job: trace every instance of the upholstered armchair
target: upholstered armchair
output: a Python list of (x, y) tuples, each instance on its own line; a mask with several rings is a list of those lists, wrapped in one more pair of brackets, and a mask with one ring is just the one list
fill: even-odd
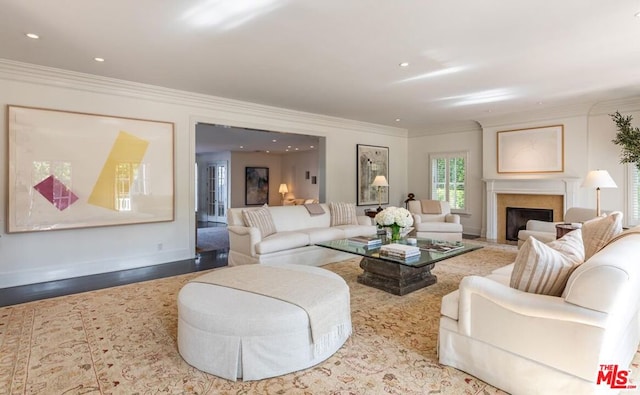
[(459, 215), (451, 213), (449, 203), (445, 201), (431, 200), (413, 200), (407, 202), (408, 206), (408, 210), (412, 213), (417, 237), (449, 241), (462, 241), (462, 236), (463, 228), (461, 224)]
[(542, 242), (546, 243), (556, 239), (556, 224), (569, 223), (578, 226), (582, 223), (592, 219), (596, 217), (596, 209), (573, 207), (566, 210), (564, 217), (564, 221), (560, 222), (551, 222), (536, 220), (531, 220), (527, 221), (526, 228), (519, 231), (518, 234), (518, 249), (531, 236)]

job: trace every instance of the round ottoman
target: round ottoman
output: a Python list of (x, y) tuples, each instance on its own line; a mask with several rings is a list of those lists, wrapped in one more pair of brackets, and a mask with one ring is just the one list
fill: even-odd
[[(218, 269), (192, 280), (183, 286), (178, 295), (178, 350), (185, 361), (199, 370), (233, 381), (240, 378), (246, 381), (272, 377), (311, 367), (325, 360), (336, 352), (351, 334), (351, 327), (349, 290), (344, 280), (336, 274), (325, 269), (300, 265), (273, 265), (255, 264)], [(250, 280), (264, 276), (269, 267), (276, 269), (275, 276), (286, 281), (274, 281), (272, 276), (268, 286), (277, 290), (275, 297), (257, 293), (250, 289), (240, 289), (214, 283), (223, 275)], [(290, 301), (286, 301), (289, 292), (293, 295), (310, 292), (313, 302), (311, 308), (304, 309)], [(319, 316), (333, 316), (329, 324), (317, 318), (324, 307), (325, 314)], [(312, 333), (312, 328), (324, 327), (324, 333)], [(284, 293), (287, 297), (281, 299), (275, 298)], [(328, 285), (327, 292), (322, 288)]]

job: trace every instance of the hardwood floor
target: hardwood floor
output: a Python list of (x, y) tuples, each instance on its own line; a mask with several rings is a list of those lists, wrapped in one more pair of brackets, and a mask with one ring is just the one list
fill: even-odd
[(196, 259), (186, 260), (140, 268), (61, 280), (0, 289), (0, 307), (60, 296), (122, 285), (193, 272), (202, 271), (227, 265), (228, 249), (201, 252)]

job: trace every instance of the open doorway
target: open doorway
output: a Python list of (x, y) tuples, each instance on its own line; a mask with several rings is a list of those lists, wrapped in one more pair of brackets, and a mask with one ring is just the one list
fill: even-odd
[[(305, 198), (314, 198), (324, 202), (324, 153), (325, 137), (251, 129), (204, 123), (198, 123), (195, 128), (196, 152), (196, 249), (201, 251), (207, 237), (202, 234), (216, 232), (212, 228), (226, 227), (227, 221), (226, 214), (229, 207), (246, 207), (245, 167), (265, 167), (269, 169), (269, 206), (285, 204), (285, 198), (289, 200)], [(279, 193), (281, 184), (286, 184), (288, 191), (285, 197)], [(210, 230), (200, 230), (206, 228)]]

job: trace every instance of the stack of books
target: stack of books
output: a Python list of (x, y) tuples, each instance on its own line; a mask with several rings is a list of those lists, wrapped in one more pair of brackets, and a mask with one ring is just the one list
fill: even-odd
[(406, 260), (418, 257), (421, 253), (419, 248), (416, 246), (394, 243), (383, 245), (380, 250), (380, 256), (383, 257)]
[(431, 252), (445, 253), (455, 251), (464, 248), (464, 245), (461, 243), (435, 242), (437, 243), (430, 243), (421, 247), (425, 250)]
[(382, 243), (382, 239), (378, 237), (374, 236), (355, 236), (355, 237), (348, 238), (349, 242), (360, 245), (370, 247), (376, 247), (381, 245)]

